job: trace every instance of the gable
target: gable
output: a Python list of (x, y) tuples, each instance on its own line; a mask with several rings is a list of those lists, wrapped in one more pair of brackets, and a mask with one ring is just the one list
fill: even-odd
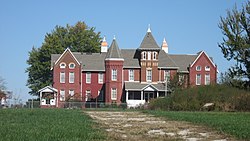
[(204, 52), (206, 51), (201, 51), (200, 53), (193, 62), (190, 66), (191, 67), (193, 67), (197, 62), (203, 60), (201, 61), (205, 61), (205, 60), (209, 63), (214, 67), (216, 67), (216, 66), (209, 56)]
[(57, 65), (61, 63), (61, 62), (65, 62), (66, 64), (73, 63), (80, 65), (80, 63), (79, 62), (70, 50), (68, 47), (60, 56), (55, 62), (54, 65)]

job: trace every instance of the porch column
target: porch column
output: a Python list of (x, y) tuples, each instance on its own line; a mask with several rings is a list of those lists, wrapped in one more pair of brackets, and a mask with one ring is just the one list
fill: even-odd
[(128, 102), (128, 90), (126, 90), (126, 102)]
[(143, 93), (143, 91), (141, 91), (141, 100), (144, 100)]
[(159, 96), (159, 92), (157, 90), (157, 99)]

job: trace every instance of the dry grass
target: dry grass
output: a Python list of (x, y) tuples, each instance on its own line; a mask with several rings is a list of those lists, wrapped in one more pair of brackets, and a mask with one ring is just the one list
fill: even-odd
[(142, 140), (146, 141), (159, 140), (157, 141), (166, 140), (188, 140), (192, 141), (201, 140), (235, 140), (225, 135), (219, 134), (219, 133), (208, 128), (196, 125), (191, 124), (187, 122), (179, 121), (172, 121), (150, 115), (135, 111), (131, 112), (106, 111), (105, 111), (86, 111), (86, 113), (92, 117), (104, 129), (105, 129), (108, 134), (108, 140), (123, 140), (138, 141)]

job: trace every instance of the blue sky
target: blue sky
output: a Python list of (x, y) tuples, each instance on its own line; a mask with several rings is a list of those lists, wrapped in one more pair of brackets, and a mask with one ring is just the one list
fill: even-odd
[(96, 31), (100, 31), (102, 36), (105, 35), (109, 45), (114, 35), (115, 35), (120, 48), (138, 48), (147, 30), (148, 24), (150, 24), (153, 35), (160, 46), (165, 36), (169, 46), (169, 53), (176, 54), (194, 54), (202, 50), (206, 51), (209, 56), (213, 57), (215, 62), (218, 66), (220, 73), (225, 71), (233, 64), (225, 60), (217, 44), (222, 41), (223, 36), (218, 26), (220, 16), (226, 17), (226, 9), (232, 9), (236, 3), (240, 7), (247, 0), (147, 0), (143, 1), (139, 0), (126, 0), (122, 1), (112, 0), (101, 1), (93, 0), (67, 0), (42, 0), (38, 1), (30, 0), (21, 1), (5, 0), (1, 0), (0, 3), (0, 69), (0, 76), (4, 78), (7, 83), (7, 88), (11, 90), (24, 101), (30, 97), (28, 93), (29, 89), (26, 87), (27, 77), (25, 70), (28, 66), (25, 61), (29, 58), (28, 53), (33, 46), (40, 47), (43, 42), (46, 33), (50, 33), (56, 25), (64, 26), (67, 24), (73, 25), (78, 21), (85, 21), (89, 27), (96, 27)]

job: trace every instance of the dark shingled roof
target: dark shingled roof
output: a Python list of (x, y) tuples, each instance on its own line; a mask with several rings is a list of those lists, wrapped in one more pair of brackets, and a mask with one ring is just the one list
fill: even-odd
[(122, 48), (121, 53), (124, 59), (124, 68), (140, 68), (139, 57), (140, 59), (140, 54), (137, 50), (133, 49), (123, 49)]
[(121, 53), (119, 49), (118, 45), (115, 39), (113, 39), (112, 43), (109, 49), (108, 50), (106, 58), (122, 58)]
[(139, 49), (144, 50), (160, 50), (160, 49), (155, 40), (154, 37), (153, 37), (151, 32), (147, 32), (139, 48)]
[(178, 68), (179, 67), (175, 62), (170, 56), (170, 55), (165, 52), (166, 51), (160, 50), (159, 55), (159, 60), (158, 58), (159, 62), (158, 67), (163, 68)]
[(189, 65), (193, 63), (198, 55), (199, 54), (191, 55), (179, 55), (169, 54), (169, 55), (172, 59), (177, 65), (179, 67), (179, 71), (188, 71), (188, 69)]

